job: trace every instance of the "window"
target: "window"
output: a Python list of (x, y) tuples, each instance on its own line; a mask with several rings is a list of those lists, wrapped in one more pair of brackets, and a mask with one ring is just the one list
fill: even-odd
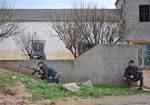
[(149, 68), (150, 68), (150, 45), (148, 44), (146, 45), (139, 45), (138, 54), (138, 61), (140, 67), (141, 65), (146, 67)]
[(149, 22), (150, 20), (150, 5), (140, 5), (139, 8), (139, 21), (142, 22)]
[(40, 53), (44, 52), (44, 42), (40, 41), (36, 41), (38, 40), (32, 42), (32, 51), (35, 53), (39, 53), (42, 52)]
[(39, 50), (40, 52), (44, 52), (44, 43), (39, 43)]

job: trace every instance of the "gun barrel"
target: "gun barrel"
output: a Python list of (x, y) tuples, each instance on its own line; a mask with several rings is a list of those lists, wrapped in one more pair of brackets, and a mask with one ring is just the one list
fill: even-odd
[(21, 65), (21, 66), (26, 68), (33, 69), (33, 68), (29, 66)]

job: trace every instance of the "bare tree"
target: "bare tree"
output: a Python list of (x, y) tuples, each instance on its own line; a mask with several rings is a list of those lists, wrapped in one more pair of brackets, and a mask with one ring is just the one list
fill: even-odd
[(78, 27), (76, 27), (76, 25), (74, 23), (70, 22), (66, 22), (68, 21), (58, 24), (60, 23), (53, 23), (53, 28), (56, 32), (58, 36), (63, 42), (66, 46), (67, 50), (68, 48), (74, 56), (75, 57), (79, 56), (78, 55), (78, 41), (80, 38), (78, 35)]
[(12, 19), (13, 21), (12, 17), (13, 18), (15, 14), (15, 11), (10, 7), (8, 3), (7, 4), (4, 0), (0, 0), (0, 41), (2, 41), (2, 40), (14, 35), (18, 35), (16, 34), (20, 33), (21, 29), (20, 31), (20, 25), (21, 25), (19, 21), (17, 22), (13, 22)]
[(40, 40), (39, 36), (35, 34), (37, 33), (36, 32), (32, 34), (28, 33), (23, 33), (19, 35), (16, 36), (15, 39), (16, 44), (21, 51), (23, 52), (27, 59), (40, 59), (45, 60), (46, 58), (46, 56), (44, 52), (44, 48), (45, 40)]
[(31, 53), (32, 55), (32, 46), (31, 46), (34, 40), (37, 40), (37, 42), (39, 38), (38, 37), (36, 34), (29, 34), (31, 33), (26, 34), (22, 33), (22, 34), (16, 36), (15, 39), (16, 44), (21, 51), (23, 52), (27, 59), (31, 59), (32, 58)]
[(125, 40), (126, 37), (124, 33), (125, 31), (127, 34), (127, 30), (124, 25), (123, 21), (119, 15), (117, 15), (110, 10), (100, 9), (96, 9), (98, 8), (94, 5), (85, 6), (83, 2), (79, 7), (74, 7), (70, 13), (64, 16), (64, 21), (62, 22), (54, 22), (53, 21), (52, 26), (56, 33), (59, 38), (63, 41), (67, 48), (71, 51), (75, 58), (90, 48), (91, 48), (98, 44), (115, 44), (120, 43)]

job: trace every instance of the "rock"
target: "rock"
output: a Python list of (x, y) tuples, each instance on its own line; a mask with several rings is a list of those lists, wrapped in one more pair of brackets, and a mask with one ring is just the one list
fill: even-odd
[(69, 84), (64, 84), (63, 87), (69, 91), (74, 92), (75, 92), (79, 91), (80, 87), (75, 83), (67, 83)]
[(17, 77), (16, 76), (12, 76), (12, 78), (14, 81)]
[(92, 86), (93, 86), (93, 84), (91, 80), (89, 80), (85, 82), (84, 81), (83, 85)]

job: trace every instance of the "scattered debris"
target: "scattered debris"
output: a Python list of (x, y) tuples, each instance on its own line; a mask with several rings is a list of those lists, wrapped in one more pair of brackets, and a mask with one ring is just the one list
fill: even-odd
[(65, 84), (62, 86), (68, 90), (68, 91), (75, 92), (79, 91), (80, 87), (75, 83), (67, 83), (69, 84)]

